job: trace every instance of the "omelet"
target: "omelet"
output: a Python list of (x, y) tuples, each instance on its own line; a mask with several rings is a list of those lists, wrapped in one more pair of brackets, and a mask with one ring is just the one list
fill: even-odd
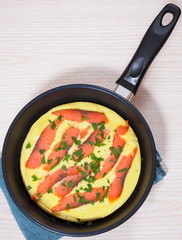
[(136, 135), (130, 126), (128, 121), (124, 119), (114, 111), (104, 106), (90, 102), (72, 102), (55, 107), (43, 115), (33, 124), (26, 137), (22, 147), (20, 161), (20, 168), (23, 181), (26, 188), (32, 200), (36, 202), (41, 208), (52, 215), (62, 219), (75, 222), (80, 221), (90, 221), (108, 216), (122, 206), (132, 194), (137, 184), (140, 175), (141, 167), (141, 156), (139, 143)]

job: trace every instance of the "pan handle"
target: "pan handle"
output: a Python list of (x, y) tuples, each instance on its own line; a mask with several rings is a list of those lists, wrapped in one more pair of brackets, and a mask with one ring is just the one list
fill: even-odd
[[(135, 95), (143, 77), (151, 63), (166, 41), (170, 35), (177, 22), (181, 12), (180, 8), (173, 4), (167, 4), (158, 15), (154, 20), (148, 29), (141, 42), (138, 48), (130, 62), (125, 70), (121, 76), (116, 82), (118, 84), (129, 90), (129, 91)], [(172, 14), (173, 16), (172, 20), (167, 25), (163, 25), (162, 22), (163, 18), (166, 13)]]

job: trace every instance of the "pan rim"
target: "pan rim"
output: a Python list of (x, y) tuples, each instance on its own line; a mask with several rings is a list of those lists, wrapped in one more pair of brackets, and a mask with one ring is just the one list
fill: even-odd
[[(67, 84), (69, 85), (64, 85), (53, 88), (46, 91), (40, 94), (27, 103), (19, 112), (15, 117), (10, 126), (6, 134), (3, 146), (2, 155), (2, 166), (3, 178), (7, 189), (10, 196), (14, 203), (23, 214), (31, 221), (44, 229), (56, 234), (74, 237), (75, 236), (81, 236), (79, 237), (90, 236), (100, 234), (108, 231), (120, 225), (126, 221), (141, 207), (143, 203), (146, 199), (152, 187), (155, 175), (156, 163), (156, 149), (154, 139), (152, 133), (148, 124), (142, 115), (139, 111), (134, 105), (117, 93), (113, 91), (103, 87), (95, 85), (89, 84)], [(87, 232), (70, 232), (53, 228), (44, 224), (33, 217), (24, 209), (16, 198), (10, 186), (6, 172), (6, 151), (8, 143), (8, 140), (15, 125), (24, 112), (33, 104), (43, 97), (58, 91), (65, 89), (69, 89), (70, 88), (78, 88), (98, 90), (99, 91), (104, 92), (117, 98), (129, 106), (131, 110), (135, 112), (142, 122), (147, 132), (148, 136), (150, 140), (152, 151), (152, 166), (150, 179), (144, 193), (139, 201), (136, 205), (125, 217), (114, 223), (101, 229)]]

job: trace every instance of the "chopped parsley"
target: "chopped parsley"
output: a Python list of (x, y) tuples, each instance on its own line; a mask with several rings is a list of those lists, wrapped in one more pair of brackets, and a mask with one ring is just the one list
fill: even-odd
[[(78, 157), (77, 161), (81, 161), (82, 157), (83, 159), (84, 153), (82, 155), (82, 149), (78, 149), (80, 150), (74, 151), (76, 152), (72, 153)], [(74, 158), (74, 157), (73, 156), (73, 158)]]
[(59, 145), (55, 150), (57, 153), (57, 151), (63, 149), (61, 150), (69, 149), (69, 144), (65, 141), (61, 141)]
[(41, 159), (41, 163), (44, 165), (46, 162), (45, 156)]
[(98, 126), (98, 124), (94, 123), (91, 124), (94, 130), (96, 130)]
[(105, 128), (104, 124), (103, 126), (102, 124), (101, 127), (100, 126), (99, 131), (103, 131)]
[(48, 194), (53, 193), (53, 188), (52, 188), (47, 191)]
[(67, 170), (66, 165), (62, 165), (61, 169), (67, 171), (68, 169)]
[(40, 149), (39, 152), (41, 154), (43, 154), (45, 151), (45, 149)]
[(47, 161), (49, 165), (53, 160), (54, 159), (49, 159)]
[(64, 158), (63, 161), (67, 161), (67, 163), (71, 155), (67, 153)]
[(62, 116), (60, 114), (57, 119), (61, 122), (62, 118)]
[(56, 167), (56, 166), (60, 164), (60, 157), (57, 157), (57, 163), (50, 168), (50, 170), (51, 170)]
[(74, 202), (76, 203), (77, 201), (76, 197), (73, 195)]
[(40, 180), (36, 175), (32, 175), (32, 180), (35, 181)]
[(87, 185), (88, 186), (83, 189), (83, 190), (87, 192), (91, 192), (92, 188), (92, 186), (89, 182)]
[(127, 168), (123, 168), (123, 169), (117, 171), (119, 172), (123, 172), (129, 170)]
[(38, 200), (41, 200), (41, 196), (40, 198), (41, 193), (37, 193), (36, 196), (37, 194)]
[(96, 194), (96, 199), (94, 200), (98, 200), (100, 197), (100, 193), (98, 191)]
[(74, 185), (71, 179), (69, 182), (68, 180), (67, 187), (70, 188)]
[(53, 121), (51, 125), (51, 129), (54, 130), (56, 127), (55, 121)]
[(31, 146), (30, 142), (26, 145), (26, 149), (31, 148)]
[(76, 139), (75, 137), (72, 137), (72, 140), (74, 140), (75, 144), (79, 146), (81, 145), (81, 141)]
[(66, 208), (67, 209), (71, 208), (70, 207), (70, 204), (67, 203)]
[(29, 184), (27, 187), (27, 190), (33, 189), (32, 188)]

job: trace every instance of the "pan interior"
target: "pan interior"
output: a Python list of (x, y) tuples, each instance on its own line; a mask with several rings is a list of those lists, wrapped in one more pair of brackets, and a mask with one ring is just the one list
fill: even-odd
[[(84, 85), (78, 84), (76, 85), (68, 85), (50, 90), (42, 94), (34, 99), (24, 107), (14, 120), (9, 129), (4, 143), (2, 165), (3, 163), (3, 173), (6, 185), (11, 196), (15, 203), (24, 214), (33, 221), (44, 228), (51, 231), (71, 236), (88, 236), (104, 232), (118, 226), (132, 216), (141, 205), (146, 198), (152, 185), (155, 172), (155, 147), (152, 135), (148, 126), (142, 116), (133, 105), (115, 93), (107, 89), (91, 85)], [(29, 130), (33, 123), (42, 115), (54, 107), (65, 103), (74, 102), (77, 101), (87, 101), (97, 103), (105, 106), (115, 111), (130, 123), (138, 138), (140, 145), (142, 157), (143, 158), (140, 179), (133, 193), (124, 205), (111, 215), (100, 220), (95, 220), (91, 226), (85, 225), (79, 225), (75, 223), (71, 223), (67, 224), (66, 221), (60, 219), (54, 218), (45, 212), (34, 203), (30, 198), (23, 184), (20, 172), (20, 154), (22, 145)]]

